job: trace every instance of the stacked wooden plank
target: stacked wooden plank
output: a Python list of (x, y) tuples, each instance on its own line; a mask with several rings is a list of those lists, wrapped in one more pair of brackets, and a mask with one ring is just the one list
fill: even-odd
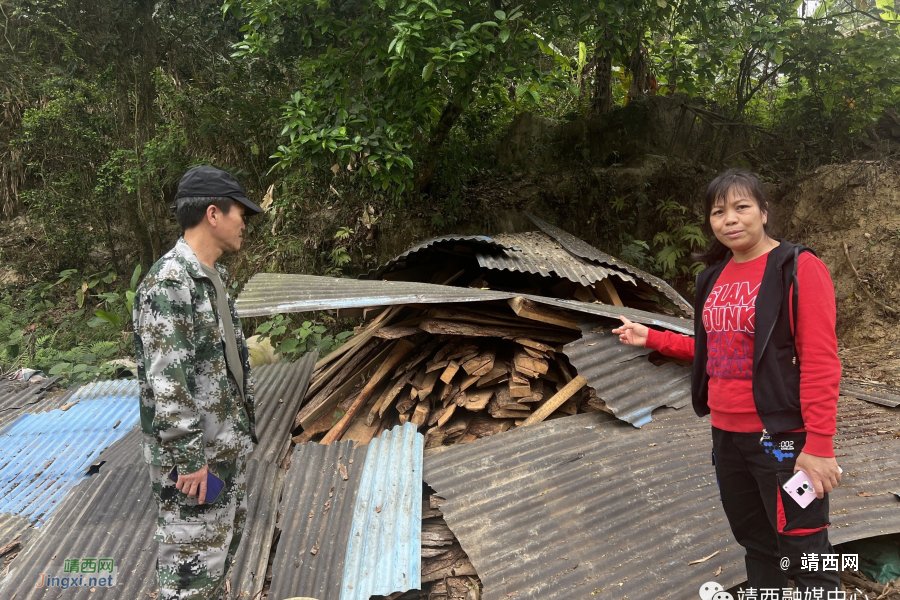
[(426, 437), (426, 449), (470, 441), (547, 419), (606, 408), (575, 372), (561, 351), (561, 346), (581, 336), (574, 317), (520, 297), (504, 302), (471, 306), (401, 306), (385, 309), (353, 335), (345, 345), (318, 362), (307, 396), (295, 420), (297, 443), (316, 441), (327, 444), (339, 440), (355, 440), (363, 444), (398, 423), (413, 422)]

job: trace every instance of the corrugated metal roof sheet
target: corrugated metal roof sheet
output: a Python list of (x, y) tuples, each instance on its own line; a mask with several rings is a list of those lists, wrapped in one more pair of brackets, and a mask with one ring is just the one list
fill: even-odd
[(230, 578), (231, 598), (257, 598), (264, 586), (269, 557), (276, 525), (278, 501), (284, 484), (285, 472), (278, 463), (261, 460), (252, 457), (247, 466), (247, 493), (245, 497), (247, 516), (243, 538), (235, 558)]
[(499, 249), (476, 250), (476, 257), (480, 266), (490, 269), (515, 271), (525, 273), (531, 273), (546, 277), (554, 273), (558, 276), (589, 287), (599, 280), (615, 275), (625, 281), (634, 282), (634, 277), (615, 269), (609, 269), (581, 259), (569, 253), (552, 238), (540, 232), (528, 232), (515, 234), (497, 234), (494, 239), (511, 248), (505, 250)]
[(260, 273), (252, 277), (236, 301), (236, 309), (241, 317), (260, 316), (285, 313), (371, 306), (382, 306), (415, 303), (446, 303), (478, 301), (510, 298), (510, 293), (413, 282), (373, 281), (303, 275), (293, 275)]
[(138, 420), (138, 388), (135, 380), (117, 380), (90, 384), (79, 389), (70, 400), (79, 402), (66, 411), (58, 410), (40, 414), (25, 414), (0, 434), (0, 511), (29, 517), (33, 521), (42, 522), (70, 490), (82, 480), (86, 470), (104, 448), (124, 435)]
[(413, 424), (408, 423), (387, 432), (369, 444), (356, 502), (345, 561), (340, 600), (367, 600), (374, 595), (384, 596), (421, 587), (421, 532), (422, 474), (424, 438)]
[(460, 242), (465, 242), (465, 246), (501, 250), (506, 247), (489, 236), (477, 235), (472, 236), (448, 235), (425, 240), (415, 245), (393, 259), (366, 273), (359, 276), (359, 279), (380, 279), (383, 274), (397, 264), (418, 253), (435, 247), (455, 245)]
[(678, 292), (663, 280), (625, 262), (617, 259), (597, 249), (571, 234), (527, 212), (526, 214), (542, 231), (556, 240), (568, 251), (576, 256), (618, 268), (634, 275), (664, 295), (689, 316), (693, 316), (693, 307)]
[(847, 396), (889, 407), (896, 407), (900, 406), (900, 395), (892, 393), (891, 389), (883, 386), (868, 384), (864, 382), (842, 381), (840, 387), (840, 391), (841, 395)]
[(71, 394), (59, 394), (49, 397), (46, 392), (52, 387), (58, 378), (55, 377), (38, 382), (0, 380), (0, 431), (23, 414), (30, 412), (33, 413), (51, 410), (63, 405)]
[(617, 307), (599, 303), (585, 303), (531, 295), (412, 282), (372, 281), (301, 275), (269, 274), (260, 273), (251, 278), (236, 302), (237, 311), (241, 317), (262, 316), (283, 313), (362, 307), (410, 304), (445, 304), (502, 300), (521, 296), (543, 304), (587, 314), (612, 318), (623, 315), (637, 322), (661, 327), (684, 333), (693, 333), (693, 321), (623, 307)]
[[(695, 600), (701, 583), (717, 581), (727, 589), (744, 581), (743, 551), (732, 538), (720, 501), (710, 458), (711, 443), (708, 419), (698, 419), (691, 411), (660, 409), (651, 424), (637, 430), (600, 412), (561, 418), (454, 447), (425, 459), (425, 480), (443, 498), (442, 513), (478, 572), (484, 587), (483, 600), (582, 598), (646, 600), (669, 599)], [(835, 448), (845, 473), (843, 484), (832, 495), (832, 544), (900, 531), (897, 500), (890, 492), (900, 480), (900, 440), (887, 429), (895, 425), (898, 412), (851, 399), (841, 399)], [(697, 566), (687, 562), (719, 553)]]
[(253, 454), (254, 459), (277, 462), (284, 458), (290, 445), (290, 432), (293, 427), (293, 422), (307, 389), (319, 352), (310, 352), (295, 362), (264, 365), (254, 368), (252, 374), (255, 380), (254, 389), (256, 405), (257, 431), (260, 442)]
[[(367, 447), (353, 448), (355, 441), (325, 445), (314, 443), (299, 445), (295, 448), (286, 478), (280, 507), (281, 517), (279, 525), (281, 532), (273, 564), (273, 574), (268, 600), (284, 600), (298, 596), (328, 600), (339, 599), (349, 533), (352, 523), (356, 497), (364, 466)], [(341, 465), (346, 469), (347, 480), (342, 478)]]
[(123, 599), (149, 598), (148, 592), (153, 592), (157, 586), (155, 569), (157, 545), (154, 541), (157, 508), (151, 493), (148, 471), (144, 465), (130, 465), (102, 471), (75, 488), (61, 504), (44, 527), (33, 536), (26, 549), (11, 563), (9, 574), (0, 586), (7, 598), (15, 595), (17, 600), (48, 600), (57, 598), (62, 591), (58, 588), (34, 588), (40, 580), (40, 574), (54, 567), (60, 569), (67, 558), (113, 558), (119, 570), (117, 587), (108, 589), (97, 587), (93, 593), (88, 587), (70, 588), (63, 593), (65, 598), (76, 600)]
[(580, 324), (583, 334), (582, 338), (564, 346), (563, 351), (579, 374), (587, 379), (589, 385), (613, 412), (615, 416), (630, 423), (636, 427), (641, 427), (650, 422), (653, 410), (662, 406), (681, 408), (691, 403), (690, 368), (671, 363), (655, 366), (646, 359), (652, 350), (620, 344), (617, 335), (610, 333), (612, 326), (598, 327), (598, 332), (591, 332), (596, 328), (589, 324)]
[[(156, 507), (150, 492), (147, 467), (142, 458), (139, 426), (135, 426), (88, 464), (102, 463), (98, 474), (86, 479), (72, 491), (57, 510), (61, 513), (24, 542), (25, 550), (11, 565), (20, 572), (8, 581), (8, 591), (14, 591), (37, 576), (41, 568), (51, 564), (47, 556), (55, 556), (58, 564), (66, 557), (57, 548), (70, 549), (82, 556), (97, 556), (106, 551), (127, 569), (128, 584), (111, 592), (99, 590), (89, 598), (137, 598), (156, 589), (156, 544), (152, 539), (155, 531)], [(260, 444), (248, 463), (247, 519), (244, 540), (236, 557), (231, 579), (233, 595), (244, 592), (248, 598), (260, 592), (263, 586), (284, 474), (279, 464), (290, 441), (290, 431), (299, 403), (304, 395), (316, 356), (314, 352), (291, 364), (266, 365), (255, 368), (258, 430)], [(70, 531), (70, 523), (105, 519), (112, 515), (112, 527), (104, 529), (124, 539), (116, 541), (94, 534), (77, 543), (67, 538), (80, 534), (80, 528)], [(77, 395), (96, 393), (115, 382), (102, 382)], [(45, 598), (29, 589), (21, 589), (19, 594), (30, 593), (29, 597)], [(131, 400), (135, 409), (138, 403), (136, 396)]]
[(325, 445), (310, 443), (296, 446), (286, 480), (281, 505), (281, 535), (276, 552), (269, 594), (270, 600), (280, 600), (300, 596), (325, 600), (355, 598), (367, 599), (372, 595), (407, 590), (420, 583), (421, 509), (421, 474), (423, 439), (410, 424), (403, 428), (397, 427), (365, 446), (354, 448), (355, 441)]

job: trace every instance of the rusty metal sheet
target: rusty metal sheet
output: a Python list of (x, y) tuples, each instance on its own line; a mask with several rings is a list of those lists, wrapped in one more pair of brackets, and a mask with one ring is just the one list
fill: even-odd
[(33, 535), (26, 548), (10, 565), (9, 573), (0, 585), (3, 597), (14, 597), (18, 600), (53, 600), (61, 593), (59, 588), (35, 588), (41, 578), (40, 574), (53, 569), (61, 571), (65, 560), (69, 558), (112, 558), (119, 571), (115, 588), (96, 587), (93, 593), (89, 587), (71, 588), (65, 591), (65, 597), (80, 600), (132, 598), (149, 598), (148, 593), (155, 591), (157, 586), (155, 566), (158, 545), (153, 541), (156, 521), (156, 506), (151, 493), (148, 470), (143, 464), (115, 468), (98, 474), (81, 483), (60, 505), (40, 532)]
[(290, 443), (290, 434), (294, 420), (307, 389), (319, 352), (311, 352), (291, 363), (278, 363), (259, 366), (252, 369), (259, 444), (254, 451), (253, 458), (273, 462), (280, 462), (287, 453)]
[(54, 385), (58, 376), (38, 382), (0, 380), (0, 431), (24, 414), (29, 413), (46, 412), (58, 408), (67, 402), (75, 390), (71, 390), (61, 393), (47, 394), (48, 390)]
[(413, 282), (387, 281), (372, 281), (304, 275), (293, 275), (260, 273), (252, 277), (236, 301), (236, 308), (240, 317), (263, 316), (284, 313), (349, 308), (424, 303), (448, 303), (506, 299), (512, 297), (510, 293)]
[[(727, 589), (744, 582), (743, 550), (735, 543), (722, 510), (710, 457), (711, 446), (709, 418), (699, 419), (689, 410), (658, 409), (652, 422), (639, 430), (600, 412), (557, 419), (457, 446), (426, 458), (424, 479), (444, 499), (443, 515), (478, 572), (484, 587), (483, 600), (596, 598), (642, 600), (695, 600), (701, 584), (715, 580)], [(897, 422), (900, 411), (842, 397), (839, 404), (838, 433), (835, 439), (836, 455), (845, 472), (843, 485), (832, 494), (832, 544), (877, 535), (900, 532), (900, 506), (890, 491), (900, 488), (900, 439), (887, 430)], [(718, 553), (699, 565), (687, 563)]]
[(527, 232), (515, 234), (499, 234), (494, 236), (495, 240), (506, 245), (509, 249), (477, 249), (476, 255), (479, 265), (487, 269), (504, 270), (535, 274), (547, 277), (554, 273), (559, 277), (590, 287), (596, 282), (614, 275), (627, 282), (634, 282), (634, 277), (616, 269), (603, 267), (570, 254), (554, 239), (541, 232)]
[(693, 321), (624, 307), (617, 307), (599, 303), (587, 303), (523, 294), (412, 282), (370, 281), (303, 275), (261, 274), (252, 277), (236, 301), (236, 309), (241, 317), (262, 316), (281, 313), (304, 312), (333, 309), (414, 304), (445, 304), (507, 300), (519, 296), (547, 305), (580, 313), (613, 318), (623, 315), (637, 322), (661, 327), (684, 333), (693, 333)]
[(588, 380), (588, 384), (614, 413), (616, 417), (630, 423), (636, 427), (641, 427), (650, 422), (653, 410), (662, 406), (680, 408), (691, 404), (690, 368), (670, 363), (658, 366), (651, 363), (646, 357), (653, 351), (649, 349), (623, 345), (618, 340), (618, 336), (610, 332), (613, 326), (581, 323), (582, 338), (564, 346), (563, 351), (579, 374)]
[[(269, 600), (283, 600), (296, 597), (309, 597), (323, 600), (340, 598), (347, 543), (367, 450), (365, 446), (354, 449), (354, 441), (324, 445), (313, 443), (299, 445), (295, 448), (285, 482), (280, 509), (281, 517), (278, 526), (281, 532), (272, 568), (273, 574), (269, 592)], [(341, 465), (345, 471), (347, 479), (342, 476)]]
[(386, 272), (393, 269), (397, 264), (406, 263), (408, 259), (424, 251), (432, 250), (438, 247), (452, 247), (462, 243), (468, 247), (483, 249), (502, 250), (507, 247), (490, 236), (478, 235), (467, 236), (459, 235), (448, 235), (425, 240), (415, 245), (393, 259), (359, 276), (359, 279), (368, 279), (372, 280), (379, 279)]
[(688, 316), (693, 317), (693, 307), (678, 292), (663, 280), (597, 249), (571, 234), (531, 214), (526, 212), (527, 216), (545, 233), (559, 242), (563, 248), (576, 256), (620, 269), (635, 276), (661, 293)]
[(286, 479), (280, 511), (282, 516), (279, 525), (282, 531), (272, 568), (273, 574), (269, 594), (270, 600), (283, 600), (300, 596), (322, 599), (368, 600), (371, 595), (405, 591), (420, 584), (421, 480), (423, 438), (412, 424), (386, 432), (367, 446), (356, 447), (352, 441), (327, 445), (308, 443), (296, 447)]
[(884, 406), (891, 407), (896, 407), (900, 406), (900, 396), (895, 388), (882, 385), (845, 380), (840, 383), (840, 391), (841, 395), (863, 400)]

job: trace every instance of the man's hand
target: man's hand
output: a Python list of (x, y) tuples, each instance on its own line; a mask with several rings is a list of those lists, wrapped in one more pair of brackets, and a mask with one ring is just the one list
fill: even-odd
[(825, 493), (830, 493), (838, 486), (841, 480), (841, 474), (835, 458), (831, 457), (819, 457), (801, 452), (795, 463), (794, 472), (802, 470), (808, 475), (816, 493), (817, 498), (822, 499)]
[(197, 497), (199, 506), (205, 503), (206, 496), (208, 469), (208, 465), (204, 465), (201, 469), (193, 473), (183, 475), (179, 473), (176, 484), (176, 488), (190, 498)]
[(619, 316), (623, 323), (621, 327), (612, 330), (612, 334), (617, 334), (621, 343), (641, 347), (645, 347), (648, 335), (648, 328), (640, 324), (632, 322), (623, 316)]

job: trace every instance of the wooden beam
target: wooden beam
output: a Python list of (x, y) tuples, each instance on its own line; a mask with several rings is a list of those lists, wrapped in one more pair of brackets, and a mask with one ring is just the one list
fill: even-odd
[(341, 438), (357, 413), (361, 411), (378, 384), (391, 373), (396, 366), (416, 347), (404, 338), (397, 341), (391, 353), (381, 365), (373, 376), (366, 384), (343, 418), (323, 438), (322, 443), (327, 445)]
[(403, 388), (416, 373), (413, 371), (409, 371), (400, 377), (393, 385), (388, 387), (373, 407), (370, 412), (366, 420), (366, 425), (371, 425), (377, 416), (382, 417), (393, 401), (399, 394)]
[[(494, 337), (506, 339), (514, 339), (528, 334), (543, 340), (559, 343), (570, 343), (576, 336), (563, 332), (548, 330), (541, 330), (537, 331), (524, 328), (520, 328), (493, 326), (482, 326), (459, 322), (443, 321), (427, 319), (419, 323), (419, 328), (429, 333), (470, 337)], [(578, 329), (576, 324), (573, 328)]]
[[(530, 300), (520, 297), (516, 297), (507, 301), (514, 311), (520, 317), (561, 327), (581, 331), (578, 327), (577, 321), (573, 318), (559, 313)], [(557, 341), (541, 335), (536, 335), (541, 339), (545, 339), (549, 341)]]
[[(334, 406), (346, 398), (349, 393), (366, 378), (367, 374), (373, 371), (389, 353), (392, 346), (388, 345), (379, 352), (352, 375), (348, 373), (345, 380), (331, 393), (327, 395), (318, 395), (301, 409), (295, 419), (295, 426), (300, 425), (305, 429), (326, 413)], [(342, 381), (336, 378), (337, 382)]]
[(594, 288), (596, 296), (604, 303), (621, 307), (624, 305), (611, 281), (609, 277), (607, 277), (595, 283)]
[(459, 364), (455, 361), (450, 361), (450, 362), (439, 379), (448, 385), (459, 369)]
[(581, 375), (577, 376), (552, 397), (548, 400), (536, 411), (525, 420), (522, 425), (525, 426), (540, 422), (544, 420), (558, 408), (586, 385), (588, 381)]
[(380, 328), (388, 324), (400, 311), (404, 307), (398, 306), (384, 312), (369, 324), (361, 333), (352, 337), (339, 348), (318, 361), (313, 370), (318, 371), (338, 358), (337, 362), (327, 370), (316, 376), (307, 393), (306, 398), (312, 397), (342, 366), (348, 362), (357, 349), (368, 342)]

